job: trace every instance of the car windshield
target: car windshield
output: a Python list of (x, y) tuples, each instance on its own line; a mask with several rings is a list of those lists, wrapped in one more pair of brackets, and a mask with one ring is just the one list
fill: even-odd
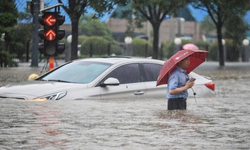
[(84, 61), (80, 62), (74, 62), (67, 64), (48, 74), (41, 78), (40, 79), (40, 80), (53, 81), (61, 82), (78, 83), (89, 83), (99, 76), (99, 75), (112, 65), (112, 64), (107, 63), (93, 62), (87, 61)]

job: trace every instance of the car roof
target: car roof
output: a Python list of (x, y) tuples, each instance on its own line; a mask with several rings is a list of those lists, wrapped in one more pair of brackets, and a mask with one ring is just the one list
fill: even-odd
[(129, 58), (115, 58), (110, 57), (106, 58), (89, 58), (74, 60), (77, 61), (89, 61), (100, 62), (113, 64), (122, 63), (130, 62), (131, 64), (131, 62), (152, 63), (163, 64), (164, 62), (165, 61), (155, 59), (145, 58), (127, 57)]

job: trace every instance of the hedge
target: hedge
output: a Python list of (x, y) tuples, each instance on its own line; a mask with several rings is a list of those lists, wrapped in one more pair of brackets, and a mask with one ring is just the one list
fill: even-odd
[(17, 67), (18, 65), (18, 63), (13, 61), (11, 58), (10, 54), (6, 51), (0, 51), (0, 67)]
[(108, 50), (110, 50), (110, 54), (114, 54), (113, 53), (117, 55), (121, 55), (123, 50), (122, 49), (119, 45), (110, 43), (109, 41), (101, 37), (96, 36), (92, 36), (92, 37), (85, 38), (81, 44), (81, 50), (80, 48), (81, 55), (89, 55), (91, 51), (93, 55), (106, 55), (108, 54)]

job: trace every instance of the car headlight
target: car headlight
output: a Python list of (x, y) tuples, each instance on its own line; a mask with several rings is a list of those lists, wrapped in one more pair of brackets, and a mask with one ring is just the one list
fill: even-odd
[(47, 100), (59, 100), (65, 96), (66, 96), (67, 92), (68, 91), (62, 91), (64, 92), (60, 92), (47, 95), (36, 98), (33, 100), (38, 100), (42, 99)]

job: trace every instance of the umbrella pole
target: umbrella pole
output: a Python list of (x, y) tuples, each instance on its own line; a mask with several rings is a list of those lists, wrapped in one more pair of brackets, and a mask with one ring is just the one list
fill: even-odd
[(193, 89), (194, 88), (191, 88), (193, 92), (193, 93), (195, 100), (196, 104), (197, 103), (196, 98), (196, 93)]

